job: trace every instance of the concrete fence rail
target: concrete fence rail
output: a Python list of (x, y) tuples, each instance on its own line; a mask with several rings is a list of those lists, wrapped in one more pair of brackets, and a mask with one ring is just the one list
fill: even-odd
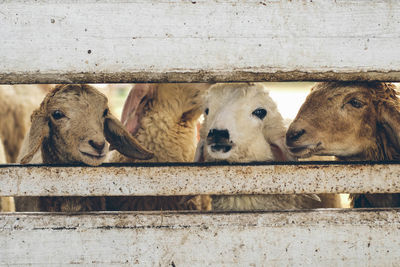
[(229, 213), (175, 213), (171, 212), (153, 213), (103, 213), (81, 214), (18, 214), (0, 215), (0, 265), (33, 266), (51, 265), (56, 266), (74, 265), (129, 266), (135, 265), (144, 266), (278, 266), (296, 265), (315, 266), (396, 266), (400, 259), (400, 212), (396, 210), (323, 210), (289, 212)]
[(49, 166), (6, 166), (0, 167), (0, 196), (61, 196), (128, 195), (184, 195), (207, 194), (281, 194), (304, 193), (400, 193), (400, 164), (374, 163), (316, 163), (310, 162), (295, 164), (237, 164), (233, 165), (207, 164), (157, 164), (135, 165), (108, 164), (100, 167), (71, 166), (67, 167)]
[(369, 80), (400, 81), (400, 2), (391, 0), (368, 1), (358, 0), (306, 0), (302, 1), (274, 0), (200, 0), (196, 1), (174, 0), (170, 1), (152, 0), (147, 1), (137, 0), (116, 1), (104, 0), (1, 0), (0, 5), (0, 35), (2, 39), (0, 47), (0, 83), (70, 83), (149, 82), (239, 81), (328, 80)]

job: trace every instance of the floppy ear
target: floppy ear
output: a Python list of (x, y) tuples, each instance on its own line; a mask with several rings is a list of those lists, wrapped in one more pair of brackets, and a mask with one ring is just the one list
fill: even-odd
[(202, 138), (198, 143), (195, 154), (194, 161), (195, 162), (203, 162), (205, 161), (204, 154), (204, 146), (205, 142)]
[(124, 105), (121, 117), (121, 122), (129, 132), (133, 135), (136, 133), (139, 128), (141, 119), (143, 117), (146, 105), (155, 97), (156, 90), (157, 84), (136, 84), (130, 91), (128, 96), (124, 104)]
[(33, 113), (32, 118), (32, 124), (28, 134), (28, 145), (27, 151), (22, 151), (20, 152), (25, 153), (20, 161), (21, 164), (26, 164), (30, 162), (35, 154), (41, 147), (42, 143), (44, 139), (49, 137), (49, 131), (50, 131), (48, 123), (48, 119), (44, 116), (37, 114)]
[(391, 101), (390, 101), (380, 103), (379, 114), (379, 121), (383, 128), (390, 142), (394, 147), (397, 153), (400, 153), (400, 105), (396, 103)]
[(291, 155), (286, 146), (285, 141), (285, 136), (282, 136), (282, 137), (272, 141), (271, 143), (270, 141), (271, 150), (273, 154), (274, 158), (274, 161), (296, 161), (296, 158)]
[(104, 134), (108, 142), (122, 154), (128, 157), (132, 158), (145, 160), (150, 159), (154, 156), (153, 153), (148, 150), (139, 144), (138, 142), (123, 126), (113, 115), (109, 114), (105, 117), (104, 128)]
[(187, 83), (189, 84), (180, 85), (184, 88), (184, 93), (182, 93), (182, 110), (183, 112), (181, 120), (184, 121), (190, 121), (199, 117), (203, 112), (203, 107), (205, 99), (206, 94), (208, 89), (211, 85), (210, 83)]

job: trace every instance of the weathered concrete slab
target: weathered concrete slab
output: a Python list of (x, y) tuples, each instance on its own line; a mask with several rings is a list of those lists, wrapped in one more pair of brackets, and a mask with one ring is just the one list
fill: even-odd
[(86, 167), (28, 166), (18, 166), (0, 167), (0, 196), (34, 196), (45, 195), (49, 196), (72, 195), (91, 196), (102, 195), (175, 195), (217, 194), (231, 194), (316, 193), (393, 193), (400, 192), (400, 164), (336, 163), (310, 163), (260, 165), (256, 164), (219, 165), (213, 164), (166, 164), (126, 165), (110, 164), (99, 167)]
[(171, 266), (285, 266), (290, 265), (325, 266), (394, 266), (400, 261), (400, 210), (374, 210), (370, 211), (338, 210), (316, 210), (304, 212), (233, 213), (229, 214), (219, 213), (106, 213), (71, 215), (63, 214), (20, 214), (0, 215), (0, 265), (61, 266), (74, 264), (112, 266), (110, 265)]
[(0, 35), (2, 39), (0, 47), (0, 83), (74, 83), (141, 82), (246, 81), (285, 80), (380, 80), (387, 81), (400, 80), (400, 2), (389, 0), (369, 1), (367, 5), (363, 0), (264, 1), (252, 0), (229, 1), (209, 0), (190, 1), (178, 0), (169, 1), (151, 0), (147, 1), (133, 0), (124, 1), (96, 0), (83, 1), (75, 0), (1, 0), (0, 5)]

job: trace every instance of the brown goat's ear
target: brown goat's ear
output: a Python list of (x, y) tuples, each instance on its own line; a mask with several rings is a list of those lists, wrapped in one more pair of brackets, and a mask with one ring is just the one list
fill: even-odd
[(28, 134), (28, 149), (27, 151), (23, 151), (21, 152), (25, 153), (20, 161), (21, 164), (26, 164), (30, 162), (35, 154), (41, 147), (43, 140), (47, 137), (49, 137), (49, 131), (50, 131), (47, 118), (41, 115), (38, 115), (34, 113), (32, 116), (32, 124)]
[(194, 161), (195, 162), (203, 162), (205, 161), (204, 152), (204, 147), (205, 141), (202, 139), (200, 139), (200, 141), (198, 143), (195, 154)]
[(388, 101), (381, 103), (379, 111), (379, 121), (383, 128), (390, 142), (394, 147), (399, 154), (400, 152), (400, 106)]
[(132, 135), (135, 135), (140, 126), (140, 122), (145, 112), (145, 108), (148, 104), (154, 97), (156, 92), (156, 84), (136, 84), (130, 91), (128, 96), (124, 104), (124, 105), (121, 117), (121, 121), (124, 126)]
[(141, 145), (139, 143), (123, 126), (113, 115), (109, 114), (105, 117), (104, 133), (106, 138), (109, 143), (122, 154), (128, 157), (132, 158), (145, 160), (150, 159), (155, 155)]

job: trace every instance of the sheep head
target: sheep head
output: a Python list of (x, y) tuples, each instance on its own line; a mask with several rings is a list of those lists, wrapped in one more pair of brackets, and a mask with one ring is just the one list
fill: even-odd
[(211, 85), (207, 83), (191, 83), (187, 84), (177, 83), (169, 83), (165, 84), (135, 84), (132, 88), (125, 102), (122, 113), (121, 120), (123, 124), (132, 135), (136, 134), (141, 125), (141, 120), (149, 109), (159, 108), (161, 112), (166, 113), (175, 123), (196, 122), (202, 113), (202, 104), (203, 96), (206, 91)]
[(114, 146), (118, 151), (127, 156), (143, 159), (147, 159), (152, 157), (152, 153), (144, 148), (125, 130), (120, 122), (110, 113), (105, 96), (89, 85), (59, 85), (49, 92), (38, 109), (34, 111), (31, 117), (32, 125), (28, 135), (29, 141), (28, 150), (21, 160), (21, 163), (28, 163), (36, 152), (41, 148), (44, 163), (70, 163), (81, 162), (90, 165), (98, 165), (103, 162), (108, 151), (108, 146), (105, 141), (106, 140)]
[(290, 126), (286, 136), (286, 143), (292, 153), (299, 157), (307, 157), (313, 155), (331, 155), (346, 159), (369, 160), (395, 159), (400, 151), (400, 105), (394, 85), (376, 82), (327, 82), (316, 84), (300, 109), (295, 119)]
[(274, 102), (270, 97), (268, 92), (262, 84), (242, 83), (235, 84), (219, 84), (212, 86), (209, 90), (206, 101), (205, 112), (205, 120), (201, 129), (201, 139), (196, 154), (196, 161), (216, 161), (241, 162), (264, 161), (273, 161), (288, 160), (287, 153), (284, 143), (285, 132), (286, 130), (283, 124), (283, 120)]

